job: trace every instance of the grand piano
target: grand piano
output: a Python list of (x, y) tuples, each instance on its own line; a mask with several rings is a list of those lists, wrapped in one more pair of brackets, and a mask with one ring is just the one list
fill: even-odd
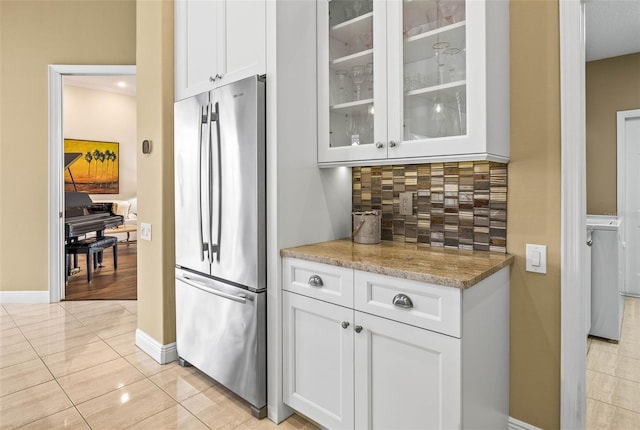
[(97, 237), (102, 236), (105, 229), (112, 228), (122, 225), (125, 222), (123, 216), (115, 214), (113, 210), (113, 203), (94, 203), (87, 193), (77, 192), (65, 192), (65, 240), (68, 242), (88, 233), (95, 232)]
[(67, 243), (77, 240), (78, 237), (85, 234), (95, 232), (97, 237), (101, 237), (105, 229), (112, 228), (122, 225), (125, 222), (123, 216), (115, 214), (113, 210), (113, 203), (94, 203), (88, 193), (78, 191), (69, 167), (82, 156), (82, 153), (65, 153), (65, 169), (68, 169), (75, 191), (71, 192), (65, 192), (65, 240)]

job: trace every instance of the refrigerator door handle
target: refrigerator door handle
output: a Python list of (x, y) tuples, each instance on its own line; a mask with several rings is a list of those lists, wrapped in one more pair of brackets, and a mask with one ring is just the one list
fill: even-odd
[(204, 261), (204, 253), (206, 248), (209, 254), (209, 249), (205, 247), (206, 243), (204, 241), (203, 229), (202, 204), (202, 139), (203, 135), (202, 130), (203, 126), (208, 123), (208, 106), (200, 106), (200, 116), (198, 132), (198, 197), (197, 201), (199, 234), (200, 261)]
[(218, 116), (213, 110), (213, 103), (208, 103), (207, 108), (210, 114), (207, 118), (207, 123), (209, 126), (209, 131), (207, 134), (207, 153), (209, 156), (207, 164), (209, 169), (209, 174), (207, 177), (207, 183), (209, 191), (207, 195), (209, 207), (207, 222), (207, 226), (209, 227), (209, 237), (207, 238), (207, 242), (209, 249), (209, 264), (213, 264), (213, 253), (217, 252), (217, 248), (213, 241), (213, 232), (211, 229), (211, 224), (213, 217), (213, 172), (212, 168), (213, 164), (213, 139), (211, 136), (211, 123), (218, 120)]
[[(211, 107), (211, 121), (216, 123), (216, 128), (217, 174), (217, 195), (218, 199), (217, 206), (217, 239), (215, 244), (213, 240), (213, 204), (211, 204), (210, 217), (210, 243), (212, 248), (212, 252), (216, 252), (216, 260), (220, 262), (221, 220), (221, 216), (222, 212), (221, 208), (222, 202), (222, 174), (221, 149), (219, 105), (216, 101)], [(210, 171), (213, 177), (213, 156), (210, 159)], [(210, 186), (210, 201), (213, 202), (213, 186)], [(211, 139), (211, 151), (213, 151), (213, 139)], [(212, 135), (213, 131), (211, 126), (210, 131), (210, 136)], [(213, 264), (213, 255), (211, 255), (211, 261)]]
[(192, 279), (185, 275), (182, 275), (179, 279), (183, 282), (193, 287), (229, 300), (235, 301), (246, 305), (247, 300), (251, 300), (253, 298), (244, 294), (240, 294), (236, 295), (227, 293), (219, 290), (211, 286), (197, 281)]

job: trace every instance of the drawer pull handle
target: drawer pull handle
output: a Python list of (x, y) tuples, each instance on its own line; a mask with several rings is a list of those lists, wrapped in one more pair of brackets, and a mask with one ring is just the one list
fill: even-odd
[(354, 328), (356, 332), (356, 333), (360, 333), (362, 331), (363, 327), (359, 325), (356, 325)]
[(315, 287), (321, 287), (323, 286), (323, 282), (320, 276), (316, 275), (313, 275), (309, 278), (308, 283), (309, 285)]
[(347, 329), (349, 327), (350, 323), (346, 321), (344, 321), (341, 324), (341, 326), (343, 329)]
[(398, 307), (406, 309), (410, 309), (414, 307), (412, 301), (407, 295), (403, 294), (397, 294), (393, 299), (393, 305), (394, 305)]

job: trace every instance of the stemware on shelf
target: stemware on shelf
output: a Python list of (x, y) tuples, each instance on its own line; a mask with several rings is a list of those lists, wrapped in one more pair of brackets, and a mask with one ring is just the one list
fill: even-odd
[(350, 2), (344, 2), (344, 13), (346, 20), (349, 20), (354, 18), (354, 11), (352, 6)]
[(350, 115), (348, 114), (345, 115), (345, 132), (347, 136), (350, 140), (352, 146), (356, 146), (360, 144), (360, 115), (358, 111), (353, 111)]
[(355, 95), (355, 100), (361, 100), (361, 86), (365, 79), (366, 78), (365, 73), (365, 67), (361, 65), (356, 65), (351, 68), (351, 75), (353, 82), (356, 86)]
[(443, 137), (455, 134), (456, 129), (455, 122), (456, 118), (454, 116), (451, 105), (439, 91), (434, 98), (431, 118), (433, 129), (433, 137)]
[(366, 65), (367, 83), (367, 97), (369, 98), (373, 98), (374, 93), (373, 92), (374, 85), (373, 74), (373, 63), (369, 63)]
[(337, 97), (336, 104), (343, 103), (347, 102), (347, 97), (346, 86), (348, 74), (348, 70), (336, 70), (335, 72), (337, 83)]
[(432, 46), (436, 60), (438, 84), (444, 83), (444, 73), (445, 67), (444, 60), (442, 54), (449, 46), (449, 42), (442, 42), (437, 42)]
[(426, 20), (425, 24), (425, 28), (427, 31), (431, 30), (435, 30), (439, 25), (439, 0), (433, 0), (428, 2), (427, 2), (426, 6), (425, 15)]
[(460, 51), (460, 49), (456, 48), (448, 48), (442, 53), (445, 54), (445, 62), (447, 65), (447, 69), (449, 76), (449, 81), (457, 81), (462, 79), (462, 71), (458, 63), (458, 59)]
[(466, 106), (464, 97), (461, 90), (457, 89), (455, 93), (458, 121), (458, 130), (460, 135), (466, 134)]
[(439, 13), (440, 27), (453, 24), (460, 21), (464, 20), (465, 11), (464, 8), (464, 0), (438, 0), (438, 11)]
[(360, 12), (362, 8), (363, 4), (362, 5), (362, 0), (352, 0), (353, 5), (353, 9), (355, 17), (360, 16)]

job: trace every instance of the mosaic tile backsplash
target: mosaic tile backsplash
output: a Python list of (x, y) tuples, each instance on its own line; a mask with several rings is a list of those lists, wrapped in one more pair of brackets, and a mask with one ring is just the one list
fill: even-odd
[[(501, 252), (506, 253), (507, 187), (507, 165), (488, 161), (454, 162), (413, 165), (398, 165), (363, 167), (352, 167), (352, 201), (353, 211), (382, 210), (382, 240), (390, 240), (426, 244), (431, 246)], [(399, 196), (401, 192), (413, 192), (413, 215), (399, 215)]]

